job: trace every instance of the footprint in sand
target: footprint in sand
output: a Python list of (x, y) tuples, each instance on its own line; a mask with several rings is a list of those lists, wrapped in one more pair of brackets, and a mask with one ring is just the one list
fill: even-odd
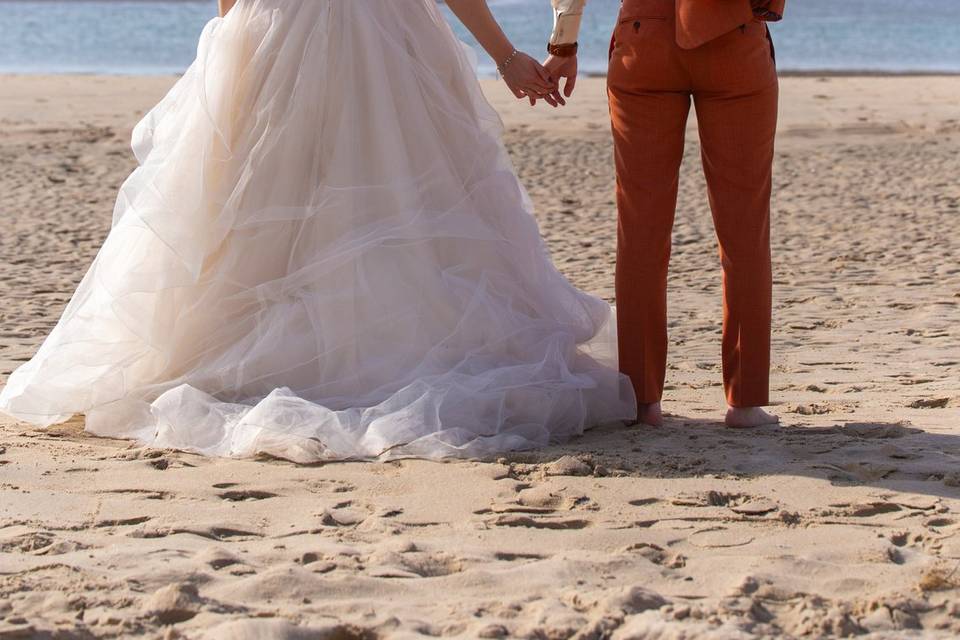
[(198, 553), (195, 557), (198, 562), (215, 570), (219, 570), (231, 566), (244, 563), (240, 558), (219, 546), (210, 545)]
[(821, 511), (821, 515), (861, 518), (868, 518), (880, 515), (898, 512), (902, 511), (902, 507), (890, 502), (876, 501), (853, 504), (847, 503), (840, 503), (830, 504), (828, 509)]
[(586, 528), (593, 524), (590, 520), (571, 518), (556, 518), (542, 517), (536, 518), (525, 515), (517, 514), (505, 514), (488, 521), (488, 523), (495, 526), (516, 527), (523, 527), (537, 529), (574, 530)]
[(827, 479), (832, 483), (838, 486), (846, 486), (872, 482), (887, 478), (899, 472), (900, 467), (862, 462), (853, 462), (839, 465), (826, 463), (809, 465), (809, 469), (822, 469), (834, 472), (827, 474)]
[(949, 406), (951, 402), (951, 399), (947, 397), (942, 397), (940, 398), (933, 398), (919, 399), (914, 401), (909, 404), (909, 408), (922, 409), (936, 409), (945, 408)]
[(591, 461), (568, 455), (566, 455), (540, 468), (541, 473), (545, 476), (589, 476), (593, 474), (594, 466)]
[(175, 494), (171, 492), (162, 490), (143, 489), (135, 488), (133, 489), (116, 489), (104, 491), (103, 493), (120, 494), (126, 494), (148, 500), (167, 500), (172, 498)]
[(324, 556), (315, 552), (304, 552), (297, 561), (301, 566), (309, 566), (311, 572), (323, 574), (328, 573), (338, 568), (337, 564), (329, 560), (326, 560)]
[(508, 503), (504, 504), (494, 504), (486, 508), (475, 510), (473, 513), (477, 515), (486, 515), (492, 513), (515, 513), (538, 514), (550, 514), (555, 512), (556, 508), (547, 507), (529, 506), (516, 503)]
[(688, 542), (697, 547), (702, 548), (726, 548), (744, 546), (748, 545), (754, 541), (754, 537), (742, 532), (731, 531), (725, 527), (711, 527), (696, 531), (687, 538)]
[(96, 522), (93, 526), (96, 528), (103, 528), (129, 526), (139, 525), (147, 522), (151, 520), (151, 516), (136, 516), (136, 517), (117, 519), (106, 519)]
[(472, 513), (479, 515), (494, 513), (509, 513), (550, 514), (559, 511), (568, 511), (578, 509), (596, 511), (600, 508), (590, 497), (582, 494), (564, 495), (566, 490), (551, 491), (547, 486), (532, 486), (528, 484), (522, 483), (516, 486), (516, 499), (505, 503), (494, 503), (490, 507), (476, 510)]
[(336, 480), (320, 479), (322, 480), (311, 481), (305, 485), (308, 490), (315, 493), (329, 494), (330, 493), (344, 493), (356, 491), (356, 486), (349, 482), (341, 480)]
[(548, 559), (550, 555), (545, 555), (533, 553), (511, 552), (496, 552), (492, 555), (495, 560), (507, 562), (530, 561), (536, 561)]
[(55, 540), (54, 534), (44, 531), (29, 531), (22, 527), (13, 527), (13, 531), (6, 531), (4, 536), (0, 540), (0, 552), (5, 553), (31, 553), (39, 555), (53, 544)]
[(367, 558), (364, 563), (368, 568), (367, 575), (378, 578), (419, 578), (442, 577), (462, 572), (464, 568), (464, 561), (456, 556), (446, 553), (433, 553), (418, 551), (399, 553), (391, 551), (376, 551)]
[(686, 566), (687, 557), (679, 553), (669, 553), (664, 549), (656, 544), (641, 542), (629, 545), (623, 549), (623, 553), (636, 553), (653, 563), (668, 568), (682, 568)]
[(320, 523), (325, 526), (336, 527), (354, 527), (364, 522), (370, 514), (362, 513), (358, 509), (344, 508), (338, 509), (325, 509), (320, 515)]
[(938, 518), (933, 518), (923, 523), (925, 527), (939, 529), (951, 526), (955, 524), (955, 521), (949, 518), (941, 517), (936, 517)]
[(844, 435), (855, 438), (886, 439), (895, 439), (924, 432), (920, 429), (909, 427), (909, 423), (904, 422), (896, 424), (854, 423), (848, 423), (840, 427), (839, 431)]
[(732, 511), (741, 515), (758, 516), (781, 510), (779, 505), (771, 500), (742, 493), (731, 493), (719, 491), (708, 491), (694, 494), (680, 494), (670, 502), (676, 506), (703, 507), (725, 507)]
[(553, 492), (544, 487), (535, 487), (537, 486), (520, 490), (517, 495), (516, 503), (523, 508), (549, 512), (557, 510), (563, 507), (564, 503), (564, 498), (561, 494)]
[(789, 409), (790, 412), (802, 415), (823, 415), (831, 413), (842, 412), (848, 410), (837, 405), (825, 403), (812, 403), (808, 404), (799, 404)]
[(888, 536), (892, 544), (898, 547), (902, 547), (908, 544), (910, 537), (910, 533), (906, 531), (897, 531), (892, 533)]
[(900, 460), (910, 460), (923, 458), (921, 455), (891, 444), (886, 444), (880, 447), (879, 453), (890, 458)]
[(127, 534), (130, 538), (143, 538), (147, 539), (162, 538), (179, 534), (189, 534), (216, 541), (237, 541), (263, 538), (262, 534), (234, 527), (217, 525), (210, 526), (184, 527), (142, 527)]
[(271, 492), (251, 489), (252, 490), (236, 490), (226, 491), (217, 495), (222, 499), (233, 502), (257, 501), (277, 497), (280, 495)]

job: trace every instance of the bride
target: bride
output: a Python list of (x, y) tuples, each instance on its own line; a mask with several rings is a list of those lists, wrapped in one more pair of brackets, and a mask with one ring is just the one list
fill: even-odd
[[(559, 442), (597, 424), (636, 417), (632, 385), (617, 369), (613, 314), (610, 305), (575, 288), (554, 268), (500, 138), (501, 121), (481, 94), (468, 51), (453, 35), (433, 0), (238, 0), (221, 0), (222, 13), (205, 27), (194, 64), (134, 130), (133, 149), (140, 164), (120, 189), (108, 237), (57, 324), (33, 358), (14, 372), (0, 395), (0, 411), (44, 427), (84, 413), (88, 432), (216, 456), (243, 457), (263, 453), (299, 462), (354, 458), (479, 456)], [(514, 50), (482, 0), (448, 0), (448, 4), (495, 60), (516, 97), (562, 102), (555, 83), (535, 60)]]

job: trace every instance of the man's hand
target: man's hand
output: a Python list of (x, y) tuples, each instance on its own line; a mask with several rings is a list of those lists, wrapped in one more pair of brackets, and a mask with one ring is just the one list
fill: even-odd
[[(571, 97), (575, 88), (578, 72), (578, 59), (576, 55), (567, 57), (561, 57), (550, 55), (544, 63), (544, 66), (554, 80), (559, 83), (561, 78), (565, 78), (563, 90), (563, 95), (567, 98)], [(561, 104), (565, 104), (562, 97), (557, 95)]]

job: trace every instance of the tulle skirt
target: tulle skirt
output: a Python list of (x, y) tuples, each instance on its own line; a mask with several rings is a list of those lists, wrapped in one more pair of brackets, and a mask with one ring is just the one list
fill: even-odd
[(480, 92), (468, 50), (456, 39), (432, 0), (241, 0), (225, 19), (212, 19), (202, 34), (195, 63), (134, 130), (133, 149), (140, 164), (119, 192), (111, 231), (55, 328), (32, 359), (14, 372), (0, 395), (0, 410), (32, 424), (50, 425), (84, 413), (89, 432), (217, 456), (244, 457), (262, 453), (302, 462), (354, 458), (483, 456), (565, 440), (590, 426), (635, 417), (635, 400), (628, 379), (617, 371), (615, 324), (610, 305), (573, 287), (554, 267), (500, 139), (501, 123)]

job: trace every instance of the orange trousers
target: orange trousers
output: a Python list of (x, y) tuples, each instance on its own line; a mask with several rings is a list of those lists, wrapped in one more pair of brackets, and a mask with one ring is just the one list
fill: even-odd
[(696, 108), (703, 165), (722, 264), (724, 301), (722, 351), (723, 381), (728, 404), (737, 407), (769, 405), (769, 382), (772, 285), (770, 243), (770, 196), (779, 89), (772, 42), (765, 23), (755, 20), (694, 49), (682, 49), (676, 44), (675, 0), (624, 0), (611, 42), (608, 85), (617, 175), (618, 233), (616, 284), (620, 369), (631, 378), (640, 404), (660, 401), (664, 387), (667, 351), (667, 275), (685, 133), (691, 100)]

